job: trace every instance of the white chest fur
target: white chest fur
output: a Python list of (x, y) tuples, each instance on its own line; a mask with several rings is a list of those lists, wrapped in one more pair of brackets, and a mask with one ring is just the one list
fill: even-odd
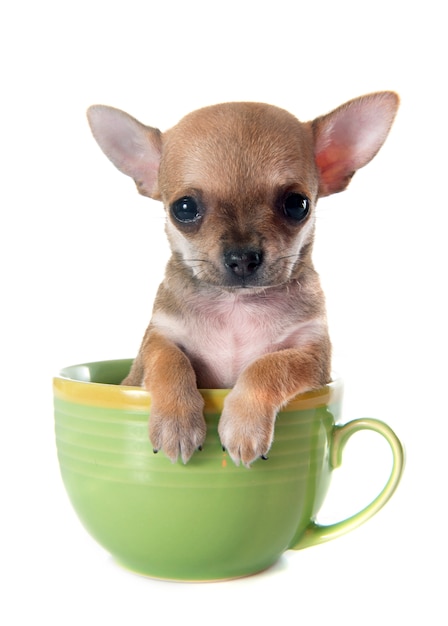
[(294, 307), (294, 299), (280, 297), (277, 293), (267, 290), (257, 294), (223, 293), (214, 298), (199, 294), (184, 304), (178, 315), (156, 312), (152, 319), (152, 325), (179, 346), (189, 357), (197, 374), (199, 387), (216, 387), (223, 388), (232, 387), (242, 370), (253, 361), (263, 355), (283, 349), (303, 346), (326, 331), (325, 320), (307, 317), (300, 312), (300, 306)]

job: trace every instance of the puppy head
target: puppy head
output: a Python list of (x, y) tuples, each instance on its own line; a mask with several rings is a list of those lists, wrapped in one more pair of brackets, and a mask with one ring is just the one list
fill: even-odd
[(169, 214), (167, 230), (173, 248), (190, 267), (195, 276), (206, 282), (228, 288), (268, 286), (288, 281), (305, 244), (311, 241), (314, 222), (314, 207), (318, 190), (318, 175), (313, 156), (312, 130), (310, 126), (301, 124), (287, 112), (268, 105), (241, 103), (229, 103), (210, 107), (191, 113), (165, 135), (163, 158), (160, 165), (159, 178), (160, 192)]
[(314, 230), (315, 208), (318, 197), (341, 191), (346, 187), (355, 171), (370, 161), (384, 142), (393, 120), (398, 104), (398, 97), (390, 91), (357, 99), (312, 122), (302, 123), (286, 111), (270, 105), (251, 103), (227, 103), (204, 108), (189, 114), (166, 133), (144, 126), (123, 112), (103, 106), (90, 107), (88, 115), (93, 133), (104, 152), (121, 171), (134, 178), (140, 193), (163, 201), (167, 212), (167, 231), (175, 260), (187, 268), (192, 276), (207, 283), (228, 289), (265, 287), (285, 283), (296, 278), (309, 260)]

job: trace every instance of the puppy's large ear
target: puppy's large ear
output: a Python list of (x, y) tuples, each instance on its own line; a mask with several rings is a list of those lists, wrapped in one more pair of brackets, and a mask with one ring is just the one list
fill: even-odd
[(346, 103), (325, 116), (319, 117), (312, 122), (315, 146), (315, 158), (320, 177), (319, 196), (323, 196), (342, 191), (346, 188), (355, 172), (369, 162), (376, 154), (383, 144), (389, 132), (399, 105), (399, 97), (393, 92), (380, 92), (358, 98)]
[(157, 129), (145, 126), (123, 111), (103, 105), (92, 105), (87, 112), (88, 120), (94, 137), (105, 154), (120, 171), (134, 179), (140, 194), (158, 198), (158, 189), (157, 180), (162, 148), (162, 133)]

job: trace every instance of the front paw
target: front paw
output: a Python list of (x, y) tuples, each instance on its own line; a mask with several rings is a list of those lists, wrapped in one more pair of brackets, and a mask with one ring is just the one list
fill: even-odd
[(195, 451), (203, 445), (206, 435), (206, 425), (203, 415), (203, 397), (197, 392), (187, 400), (181, 403), (166, 402), (160, 401), (152, 403), (149, 425), (149, 436), (155, 452), (162, 450), (173, 463), (177, 461), (179, 454), (184, 463), (187, 463)]
[(258, 458), (265, 458), (272, 444), (276, 414), (276, 408), (264, 406), (254, 398), (250, 401), (250, 393), (239, 392), (235, 387), (226, 398), (223, 411), (219, 423), (218, 430), (222, 445), (227, 451), (236, 465), (242, 463), (247, 467)]

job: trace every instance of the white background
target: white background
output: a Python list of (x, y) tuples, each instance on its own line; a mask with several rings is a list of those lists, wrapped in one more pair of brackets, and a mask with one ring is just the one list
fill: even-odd
[[(1, 87), (0, 107), (1, 313), (2, 397), (0, 447), (1, 474), (0, 619), (2, 624), (58, 623), (66, 625), (178, 623), (199, 624), (406, 624), (446, 624), (446, 443), (447, 439), (446, 326), (446, 107), (446, 30), (440, 0), (398, 2), (296, 1), (254, 2), (92, 1), (75, 3), (27, 0), (2, 4), (0, 19)], [(398, 90), (403, 103), (388, 141), (374, 161), (355, 176), (347, 192), (320, 201), (314, 260), (326, 291), (336, 367), (345, 380), (345, 420), (371, 415), (390, 423), (407, 447), (407, 469), (396, 495), (374, 519), (344, 538), (300, 552), (288, 552), (270, 572), (238, 581), (202, 585), (158, 582), (125, 572), (86, 534), (71, 508), (59, 476), (53, 433), (51, 378), (61, 367), (83, 361), (134, 356), (150, 314), (152, 301), (167, 258), (162, 207), (137, 195), (132, 182), (113, 168), (92, 139), (84, 115), (88, 105), (99, 102), (122, 108), (146, 123), (166, 129), (193, 108), (226, 100), (261, 100), (286, 108), (303, 120), (313, 118), (360, 94), (383, 89)], [(350, 443), (321, 517), (325, 521), (347, 515), (369, 500), (388, 471), (388, 453), (377, 439), (361, 434)]]

